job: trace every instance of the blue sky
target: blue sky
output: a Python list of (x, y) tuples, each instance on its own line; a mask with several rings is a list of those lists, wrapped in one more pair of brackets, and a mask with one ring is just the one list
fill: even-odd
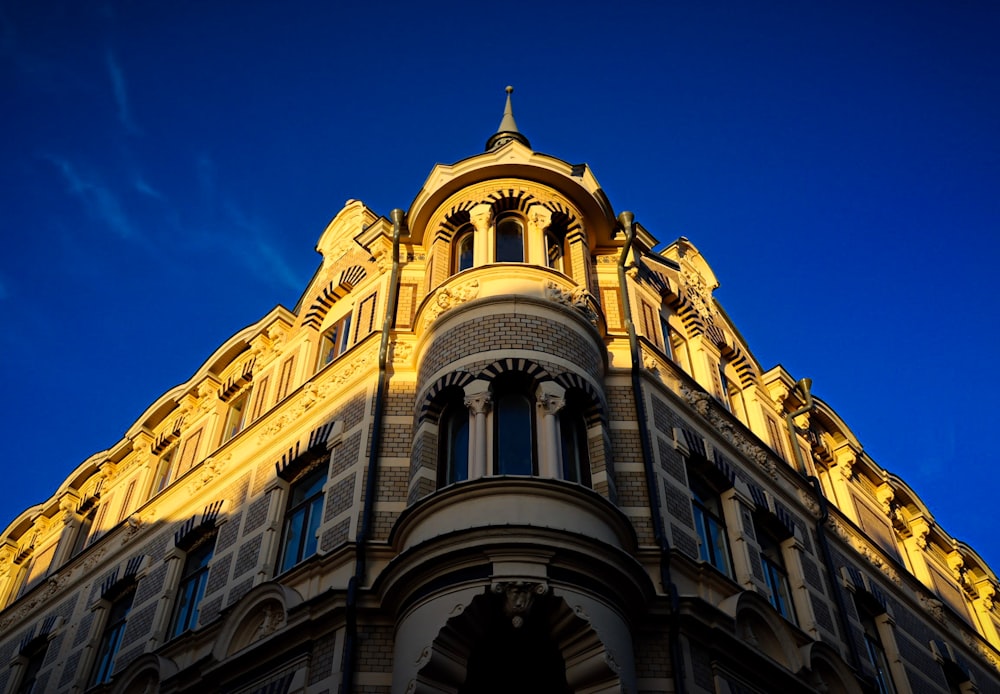
[(352, 197), (383, 214), (410, 204), (433, 165), (479, 153), (501, 119), (504, 85), (513, 83), (516, 119), (536, 150), (591, 165), (617, 212), (627, 208), (662, 242), (685, 235), (703, 252), (722, 283), (716, 294), (765, 369), (780, 362), (796, 377), (813, 377), (815, 393), (839, 412), (875, 460), (914, 487), (949, 534), (969, 543), (1000, 571), (1000, 541), (994, 531), (998, 458), (988, 348), (998, 342), (1000, 191), (1000, 6), (993, 2), (693, 2), (453, 3), (169, 2), (73, 2), (0, 1), (0, 89), (5, 136), (0, 141), (0, 319), (2, 413), (0, 514), (5, 520), (49, 496), (78, 463), (113, 444), (156, 397), (189, 377), (223, 340), (279, 303), (292, 307), (319, 262), (313, 246), (328, 220)]

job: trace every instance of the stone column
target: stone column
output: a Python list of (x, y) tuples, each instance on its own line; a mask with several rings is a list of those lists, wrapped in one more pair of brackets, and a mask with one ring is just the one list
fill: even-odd
[(553, 381), (547, 381), (540, 384), (536, 392), (536, 401), (541, 418), (539, 456), (539, 476), (544, 478), (557, 479), (561, 478), (561, 457), (559, 427), (556, 414), (565, 406), (565, 389)]
[(469, 474), (469, 480), (482, 478), (487, 475), (488, 461), (486, 416), (490, 409), (491, 403), (491, 395), (488, 389), (489, 383), (478, 379), (466, 385), (464, 389), (466, 396), (463, 402), (470, 410), (474, 418), (470, 439)]

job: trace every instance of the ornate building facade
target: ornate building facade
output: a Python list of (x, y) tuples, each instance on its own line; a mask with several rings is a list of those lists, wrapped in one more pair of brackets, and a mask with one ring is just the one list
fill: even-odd
[(223, 692), (263, 694), (357, 692), (885, 692), (1000, 692), (1000, 623), (996, 576), (973, 549), (949, 536), (907, 484), (872, 461), (837, 413), (781, 367), (764, 370), (713, 296), (717, 278), (696, 247), (683, 237), (655, 252), (658, 241), (627, 212), (616, 215), (590, 169), (535, 152), (513, 121), (509, 97), (504, 119), (481, 155), (434, 168), (409, 208), (384, 217), (350, 200), (319, 238), (320, 266), (292, 311), (280, 306), (226, 341), (184, 382), (152, 403), (121, 440), (80, 464), (51, 496), (8, 524), (0, 548), (0, 692)]

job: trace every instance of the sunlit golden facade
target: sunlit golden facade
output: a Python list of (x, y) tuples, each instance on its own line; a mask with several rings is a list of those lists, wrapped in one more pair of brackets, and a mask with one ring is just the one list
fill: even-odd
[(697, 248), (684, 237), (664, 247), (628, 213), (616, 215), (589, 168), (533, 151), (508, 112), (483, 154), (433, 170), (409, 208), (386, 217), (350, 200), (323, 232), (316, 247), (323, 260), (293, 310), (280, 306), (221, 345), (190, 378), (152, 403), (121, 440), (80, 464), (51, 496), (8, 524), (0, 546), (0, 681), (2, 692), (627, 692), (1000, 692), (1000, 612), (995, 604), (997, 577), (978, 555), (939, 526), (912, 489), (874, 462), (835, 411), (779, 366), (764, 370), (712, 294), (719, 282)]

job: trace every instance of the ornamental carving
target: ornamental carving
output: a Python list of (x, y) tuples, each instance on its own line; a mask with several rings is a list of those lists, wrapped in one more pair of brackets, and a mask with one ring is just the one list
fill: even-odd
[(230, 461), (232, 454), (228, 454), (222, 458), (209, 457), (203, 461), (193, 479), (187, 486), (188, 493), (193, 495), (222, 473)]
[(681, 384), (681, 394), (690, 405), (711, 423), (724, 439), (736, 448), (740, 453), (763, 469), (771, 479), (778, 479), (777, 465), (768, 452), (748, 439), (736, 426), (718, 412), (711, 396), (707, 393), (699, 389), (695, 390), (685, 384)]
[(400, 363), (408, 361), (413, 351), (413, 347), (408, 343), (404, 343), (396, 342), (391, 345), (391, 359), (393, 363)]
[(707, 323), (714, 323), (715, 312), (712, 306), (712, 294), (702, 276), (691, 270), (685, 270), (681, 275), (684, 281), (685, 297), (691, 304), (696, 313)]
[(530, 611), (536, 595), (545, 595), (548, 591), (547, 584), (519, 581), (494, 583), (493, 592), (501, 595), (504, 601), (503, 606), (504, 615), (508, 617), (515, 628), (520, 628), (524, 622), (524, 616)]
[(918, 595), (921, 606), (933, 619), (942, 624), (945, 624), (945, 614), (942, 602), (938, 600), (922, 594)]
[(434, 321), (437, 317), (451, 309), (478, 296), (480, 288), (478, 279), (474, 279), (469, 282), (453, 287), (445, 287), (438, 290), (429, 306), (425, 309), (423, 319), (424, 328)]
[(551, 281), (546, 283), (545, 294), (546, 298), (578, 311), (592, 324), (596, 327), (598, 323), (598, 317), (592, 306), (595, 302), (593, 295), (584, 287), (578, 287), (568, 290)]

